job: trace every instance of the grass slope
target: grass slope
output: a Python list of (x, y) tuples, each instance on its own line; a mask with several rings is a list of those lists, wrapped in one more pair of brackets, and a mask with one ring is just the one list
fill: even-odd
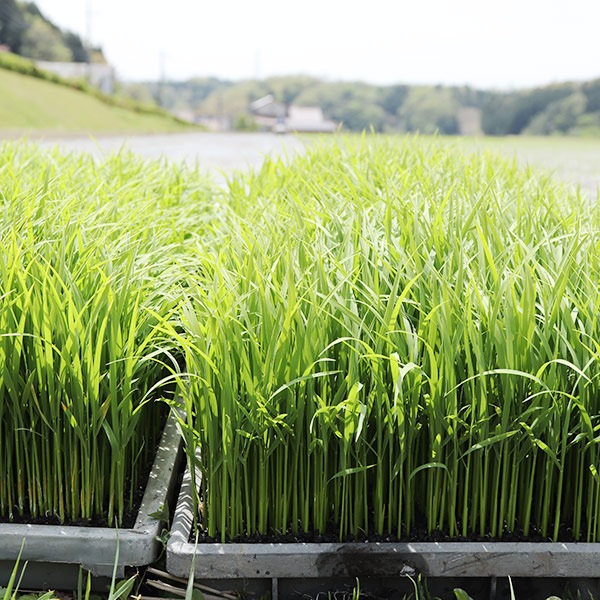
[(65, 134), (104, 133), (152, 133), (187, 130), (191, 127), (158, 115), (144, 114), (114, 106), (110, 106), (86, 93), (22, 74), (0, 69), (0, 134), (9, 135), (19, 135), (34, 132)]

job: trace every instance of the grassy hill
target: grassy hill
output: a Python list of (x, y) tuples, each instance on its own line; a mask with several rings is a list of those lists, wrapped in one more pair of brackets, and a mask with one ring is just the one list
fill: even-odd
[(189, 130), (190, 126), (163, 115), (143, 112), (109, 104), (100, 98), (79, 90), (31, 76), (0, 68), (0, 136), (9, 137), (32, 134), (84, 134), (91, 133), (98, 134), (153, 133)]

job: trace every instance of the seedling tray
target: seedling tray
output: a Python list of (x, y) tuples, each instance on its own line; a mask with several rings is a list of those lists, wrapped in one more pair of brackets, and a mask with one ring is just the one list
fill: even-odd
[(160, 551), (159, 535), (163, 526), (160, 516), (169, 500), (174, 494), (182, 455), (181, 440), (175, 418), (171, 416), (166, 422), (134, 527), (129, 529), (94, 527), (17, 524), (0, 524), (0, 587), (7, 582), (22, 546), (21, 563), (28, 562), (21, 587), (63, 588), (70, 581), (76, 581), (81, 566), (95, 577), (104, 578), (112, 576), (118, 549), (117, 576), (122, 578), (126, 567), (148, 565), (156, 560)]
[(175, 577), (187, 577), (193, 567), (195, 578), (212, 581), (236, 580), (248, 587), (249, 580), (271, 580), (271, 594), (277, 598), (278, 580), (306, 580), (379, 579), (403, 577), (462, 578), (595, 578), (600, 577), (600, 548), (598, 544), (586, 543), (487, 542), (346, 543), (201, 543), (189, 543), (193, 521), (192, 484), (189, 468), (184, 475), (167, 549), (167, 571)]

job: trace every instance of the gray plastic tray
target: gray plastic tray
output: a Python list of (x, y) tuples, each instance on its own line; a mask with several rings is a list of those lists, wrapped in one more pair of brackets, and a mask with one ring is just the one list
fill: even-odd
[(125, 567), (147, 565), (156, 561), (161, 548), (158, 540), (163, 524), (160, 519), (151, 515), (161, 512), (169, 497), (174, 494), (181, 456), (181, 438), (175, 420), (172, 415), (166, 423), (134, 527), (130, 529), (118, 529), (114, 528), (16, 524), (0, 524), (0, 586), (6, 583), (25, 540), (20, 562), (28, 561), (21, 587), (63, 588), (66, 580), (76, 579), (80, 566), (98, 577), (112, 577), (118, 545), (117, 576), (123, 577)]
[(368, 543), (342, 543), (194, 544), (189, 542), (193, 519), (191, 476), (188, 469), (185, 473), (167, 548), (167, 571), (174, 576), (188, 577), (193, 564), (195, 578), (210, 580), (297, 579), (322, 578), (389, 578), (420, 575), (438, 578), (497, 578), (510, 576), (516, 578), (600, 578), (600, 545), (589, 543), (470, 542)]

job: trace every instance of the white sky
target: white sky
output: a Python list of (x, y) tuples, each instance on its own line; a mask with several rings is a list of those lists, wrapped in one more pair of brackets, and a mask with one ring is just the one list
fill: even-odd
[(179, 80), (207, 76), (237, 79), (304, 73), (330, 80), (360, 80), (381, 84), (401, 83), (468, 84), (481, 88), (513, 89), (558, 81), (600, 78), (600, 1), (591, 0), (303, 0), (293, 3), (277, 0), (35, 0), (41, 11), (59, 26), (75, 32), (101, 46), (122, 80), (158, 80), (163, 72), (167, 79)]

